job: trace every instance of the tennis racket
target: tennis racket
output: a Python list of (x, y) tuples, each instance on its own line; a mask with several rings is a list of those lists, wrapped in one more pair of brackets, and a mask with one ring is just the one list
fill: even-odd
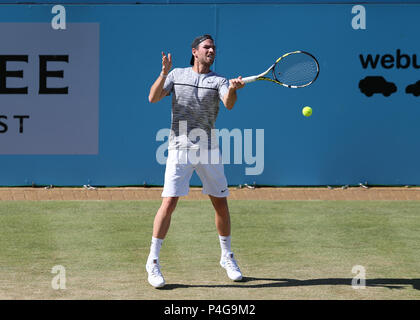
[[(300, 88), (308, 86), (316, 80), (319, 74), (319, 63), (313, 55), (307, 52), (301, 51), (293, 51), (285, 54), (276, 60), (277, 61), (264, 72), (258, 75), (246, 77), (242, 79), (245, 83), (253, 82), (259, 80), (267, 80), (284, 86), (290, 88)], [(266, 75), (272, 70), (272, 78), (266, 77)]]

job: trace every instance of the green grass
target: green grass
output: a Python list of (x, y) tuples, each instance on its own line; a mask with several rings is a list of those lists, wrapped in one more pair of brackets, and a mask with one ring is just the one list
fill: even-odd
[[(232, 283), (219, 265), (220, 250), (210, 201), (180, 201), (174, 214), (171, 227), (161, 250), (161, 264), (167, 283), (165, 289), (157, 290), (148, 285), (144, 266), (149, 250), (154, 214), (160, 205), (159, 201), (48, 201), (42, 202), (0, 201), (0, 299), (262, 299), (420, 299), (420, 202), (360, 201), (230, 201), (232, 225), (232, 246), (245, 277), (243, 282)], [(56, 265), (63, 265), (66, 270), (66, 290), (52, 290), (51, 283), (54, 276), (50, 270)], [(352, 267), (360, 264), (366, 268), (366, 289), (352, 289)]]

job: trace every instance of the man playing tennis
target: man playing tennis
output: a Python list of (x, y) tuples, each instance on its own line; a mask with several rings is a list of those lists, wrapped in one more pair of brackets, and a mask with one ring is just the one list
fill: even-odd
[[(159, 288), (165, 286), (165, 280), (160, 270), (159, 259), (160, 248), (169, 228), (172, 214), (176, 207), (179, 197), (188, 195), (190, 178), (195, 169), (203, 184), (203, 193), (208, 194), (215, 210), (215, 222), (219, 237), (221, 248), (221, 256), (220, 265), (226, 269), (228, 277), (236, 282), (243, 278), (231, 249), (231, 231), (230, 216), (227, 201), (229, 191), (219, 150), (213, 129), (219, 109), (220, 99), (228, 110), (232, 109), (237, 99), (236, 91), (245, 85), (241, 77), (229, 80), (209, 70), (215, 59), (215, 46), (211, 35), (203, 35), (193, 40), (192, 47), (191, 67), (185, 68), (176, 68), (170, 72), (172, 65), (172, 57), (170, 53), (166, 56), (162, 51), (162, 71), (150, 89), (149, 100), (152, 103), (158, 102), (166, 96), (172, 94), (172, 112), (171, 133), (169, 137), (168, 156), (166, 165), (164, 186), (162, 194), (163, 200), (154, 220), (152, 240), (146, 267), (149, 283), (154, 287)], [(201, 161), (197, 161), (197, 154)]]

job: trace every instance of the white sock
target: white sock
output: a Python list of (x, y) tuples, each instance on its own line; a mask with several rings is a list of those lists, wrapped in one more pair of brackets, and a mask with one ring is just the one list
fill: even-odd
[(152, 239), (150, 249), (150, 253), (147, 261), (148, 263), (155, 259), (159, 260), (159, 256), (161, 247), (163, 242), (163, 239), (156, 238), (152, 237)]
[(229, 252), (231, 252), (231, 236), (221, 236), (219, 235), (220, 244), (221, 248), (221, 252), (222, 256), (226, 255)]

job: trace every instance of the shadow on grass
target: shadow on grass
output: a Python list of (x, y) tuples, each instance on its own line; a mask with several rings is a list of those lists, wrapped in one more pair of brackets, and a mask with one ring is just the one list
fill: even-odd
[[(335, 278), (315, 279), (303, 280), (280, 278), (276, 279), (272, 278), (266, 278), (244, 277), (241, 281), (230, 284), (210, 285), (168, 284), (160, 290), (169, 290), (187, 288), (248, 288), (276, 288), (289, 287), (310, 286), (333, 285), (343, 285), (352, 286), (352, 278)], [(366, 287), (381, 287), (391, 289), (404, 289), (408, 286), (412, 286), (413, 289), (420, 290), (420, 279), (393, 279), (380, 278), (376, 279), (366, 279)], [(266, 281), (269, 283), (264, 283), (252, 284), (257, 281)]]

